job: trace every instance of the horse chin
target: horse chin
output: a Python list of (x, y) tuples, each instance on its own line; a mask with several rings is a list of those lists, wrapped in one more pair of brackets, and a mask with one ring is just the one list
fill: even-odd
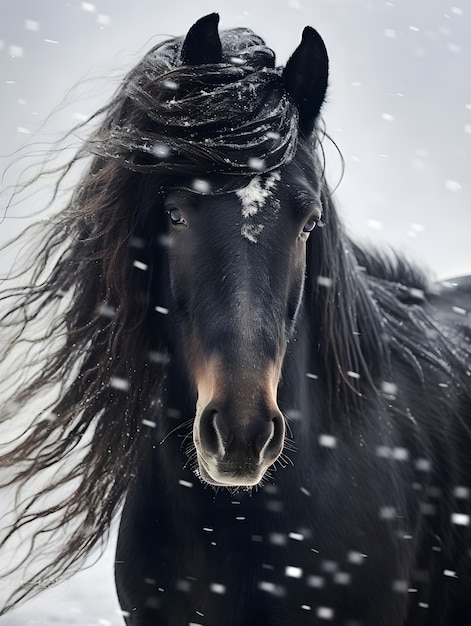
[(241, 488), (248, 488), (257, 486), (262, 481), (266, 468), (248, 472), (232, 471), (221, 471), (214, 467), (210, 467), (198, 454), (198, 475), (201, 481), (214, 487)]

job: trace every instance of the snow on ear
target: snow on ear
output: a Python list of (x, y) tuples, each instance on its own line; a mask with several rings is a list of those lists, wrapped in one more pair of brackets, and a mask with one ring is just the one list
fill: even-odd
[(301, 134), (308, 136), (312, 133), (316, 119), (319, 114), (327, 90), (329, 61), (326, 48), (322, 39), (315, 29), (308, 26), (303, 30), (302, 41), (288, 61), (283, 72), (283, 78), (288, 92), (297, 106), (299, 113), (299, 125)]
[(219, 14), (213, 13), (199, 19), (189, 30), (183, 44), (181, 52), (181, 59), (183, 64), (188, 65), (196, 65), (220, 63), (222, 60), (222, 48), (218, 32)]

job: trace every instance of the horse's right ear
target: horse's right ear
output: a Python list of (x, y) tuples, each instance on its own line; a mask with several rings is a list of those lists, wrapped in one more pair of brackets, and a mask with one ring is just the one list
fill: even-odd
[(189, 30), (183, 44), (181, 52), (181, 59), (184, 65), (197, 65), (218, 63), (222, 62), (222, 47), (218, 31), (219, 15), (216, 13), (212, 13), (198, 20)]
[(299, 120), (300, 132), (305, 136), (309, 136), (314, 128), (315, 121), (319, 113), (326, 94), (328, 79), (329, 62), (326, 48), (322, 39), (315, 29), (309, 26), (304, 29), (301, 43), (287, 62), (282, 75), (288, 92), (297, 106), (299, 113)]

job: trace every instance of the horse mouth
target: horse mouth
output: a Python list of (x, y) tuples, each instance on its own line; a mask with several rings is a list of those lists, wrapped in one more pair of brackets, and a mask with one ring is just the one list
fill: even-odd
[(261, 481), (266, 471), (266, 467), (227, 469), (218, 468), (214, 462), (209, 462), (204, 459), (202, 455), (198, 454), (198, 475), (202, 482), (209, 484), (215, 487), (252, 487), (258, 485)]

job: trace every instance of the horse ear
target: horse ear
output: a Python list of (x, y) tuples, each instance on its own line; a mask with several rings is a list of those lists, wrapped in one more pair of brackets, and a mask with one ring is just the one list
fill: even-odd
[(329, 61), (326, 48), (322, 39), (315, 29), (308, 26), (303, 30), (302, 41), (288, 61), (283, 72), (283, 78), (288, 92), (297, 106), (299, 113), (299, 124), (301, 133), (305, 136), (309, 136), (313, 130), (315, 121), (320, 111), (327, 90)]
[(189, 30), (183, 44), (181, 52), (181, 59), (183, 64), (190, 65), (212, 64), (222, 62), (222, 47), (218, 32), (219, 15), (216, 13), (212, 13), (198, 20)]

